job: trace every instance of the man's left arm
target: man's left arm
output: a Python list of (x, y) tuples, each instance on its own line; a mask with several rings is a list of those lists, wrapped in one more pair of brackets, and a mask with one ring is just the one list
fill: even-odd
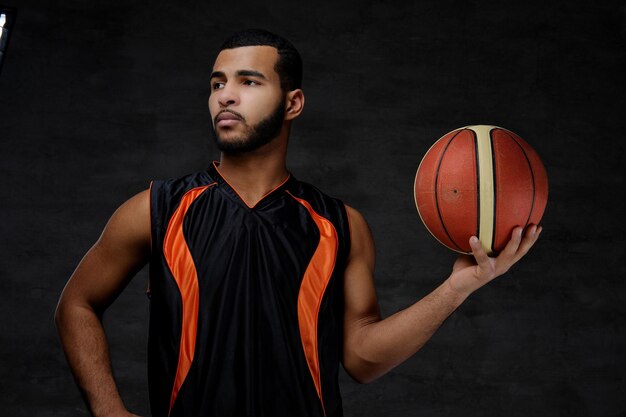
[(380, 314), (373, 278), (375, 254), (372, 236), (366, 221), (358, 211), (346, 205), (351, 227), (351, 248), (344, 275), (345, 308), (344, 313), (344, 338), (343, 365), (347, 372), (358, 382), (367, 383), (381, 376), (416, 353), (430, 338), (446, 319), (471, 293), (505, 272), (528, 252), (539, 236), (542, 228), (534, 225), (529, 227), (524, 235), (521, 226), (515, 229), (508, 244), (498, 257), (492, 258), (487, 255), (478, 240), (474, 238), (470, 240), (473, 256), (461, 255), (454, 264), (451, 275), (435, 290), (409, 307), (390, 316), (383, 320)]

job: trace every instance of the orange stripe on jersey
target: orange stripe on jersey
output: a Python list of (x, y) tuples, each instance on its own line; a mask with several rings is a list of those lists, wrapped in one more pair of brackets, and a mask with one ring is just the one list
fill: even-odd
[(322, 393), (318, 348), (318, 318), (321, 303), (335, 265), (338, 247), (338, 236), (335, 228), (329, 220), (316, 213), (309, 203), (305, 200), (297, 198), (287, 191), (291, 196), (307, 209), (319, 229), (320, 240), (313, 256), (304, 274), (298, 297), (298, 318), (301, 340), (307, 363), (319, 397), (324, 414), (326, 416)]
[(167, 263), (181, 294), (182, 310), (182, 322), (178, 364), (171, 396), (168, 416), (172, 410), (175, 400), (192, 364), (195, 351), (198, 315), (199, 295), (197, 272), (183, 232), (183, 222), (190, 205), (207, 189), (217, 183), (213, 183), (208, 185), (191, 189), (184, 194), (177, 209), (172, 216), (167, 228), (163, 244), (163, 250)]

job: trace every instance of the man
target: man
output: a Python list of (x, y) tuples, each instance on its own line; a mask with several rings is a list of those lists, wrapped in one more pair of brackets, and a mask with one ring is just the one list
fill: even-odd
[(410, 307), (382, 320), (373, 283), (374, 247), (371, 234), (363, 217), (354, 209), (295, 179), (286, 169), (287, 145), (291, 124), (303, 111), (304, 95), (300, 88), (302, 64), (298, 53), (287, 40), (259, 29), (236, 33), (221, 48), (212, 70), (209, 109), (221, 158), (205, 171), (166, 181), (154, 181), (150, 188), (129, 199), (114, 213), (97, 242), (84, 257), (66, 285), (58, 305), (56, 321), (68, 361), (86, 401), (95, 416), (128, 416), (113, 380), (101, 318), (106, 309), (137, 271), (149, 261), (151, 304), (148, 366), (152, 415), (157, 416), (342, 416), (342, 407), (337, 378), (339, 361), (353, 378), (360, 382), (371, 382), (414, 354), (447, 318), (473, 291), (505, 272), (533, 246), (542, 228), (515, 229), (505, 250), (496, 258), (488, 258), (477, 239), (472, 238), (473, 257), (459, 256), (449, 277), (433, 292)]

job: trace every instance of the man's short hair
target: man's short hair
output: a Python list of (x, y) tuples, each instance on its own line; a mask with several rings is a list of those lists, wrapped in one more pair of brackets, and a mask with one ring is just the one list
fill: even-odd
[(277, 49), (279, 56), (274, 68), (280, 79), (281, 89), (286, 92), (301, 88), (302, 78), (302, 61), (299, 53), (295, 47), (286, 39), (278, 35), (262, 29), (247, 29), (234, 34), (223, 43), (218, 52), (218, 53), (225, 49), (230, 49), (247, 46), (270, 46)]

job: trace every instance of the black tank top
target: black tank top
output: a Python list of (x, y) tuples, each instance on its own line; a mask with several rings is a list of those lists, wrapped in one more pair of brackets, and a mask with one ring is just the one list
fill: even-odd
[(299, 416), (334, 417), (343, 415), (337, 376), (342, 348), (343, 292), (343, 272), (350, 245), (348, 219), (343, 202), (327, 196), (314, 187), (290, 177), (260, 200), (254, 207), (249, 207), (219, 173), (217, 164), (213, 163), (208, 170), (172, 180), (152, 182), (150, 191), (152, 242), (150, 269), (150, 322), (148, 356), (149, 389), (152, 415), (156, 417)]

